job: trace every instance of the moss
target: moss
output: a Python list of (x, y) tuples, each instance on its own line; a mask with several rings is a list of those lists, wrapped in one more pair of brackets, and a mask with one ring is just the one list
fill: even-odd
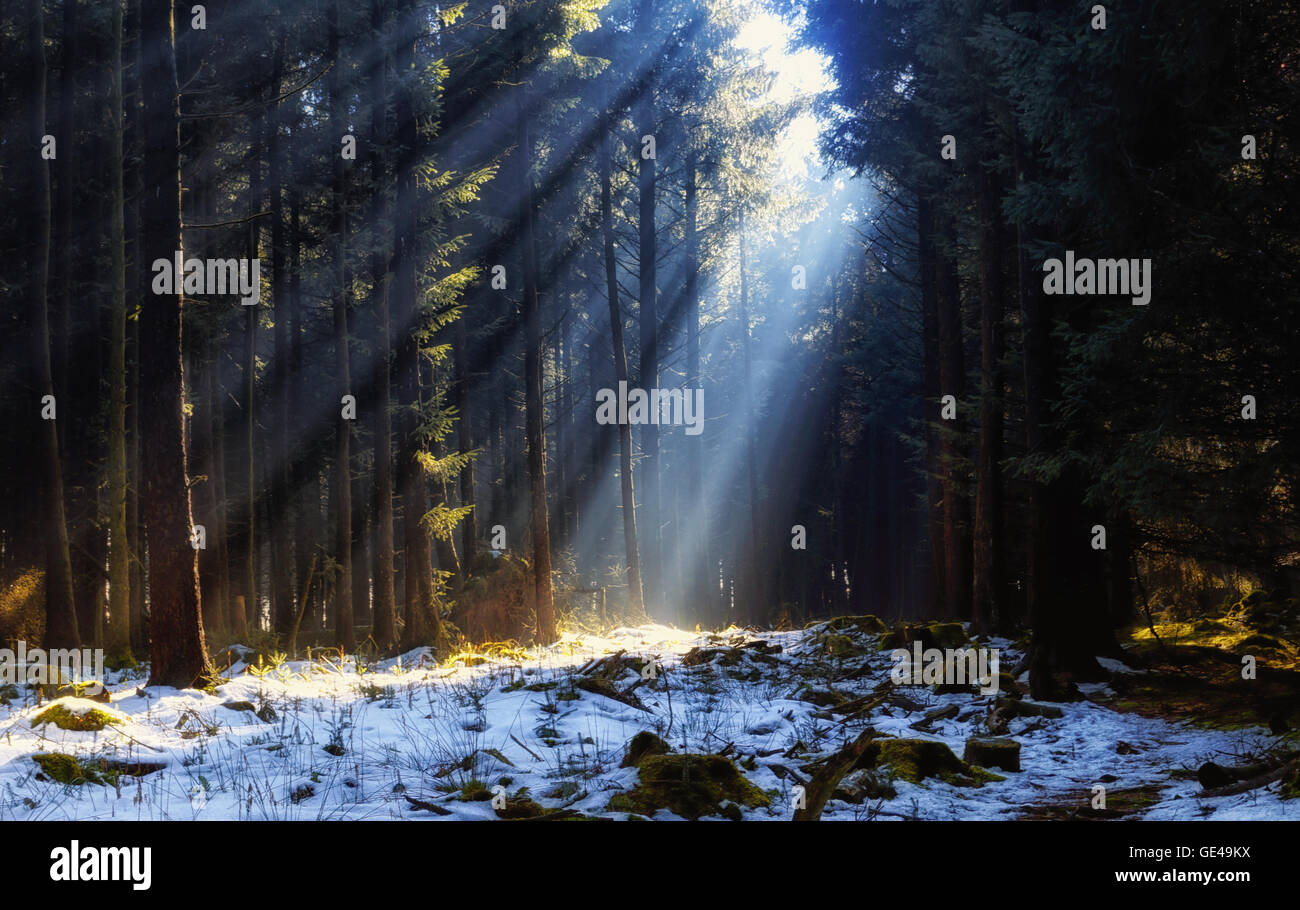
[(472, 779), (462, 785), (461, 790), (460, 801), (473, 802), (490, 801), (492, 798), (492, 793), (482, 781), (476, 779)]
[(639, 783), (634, 789), (613, 797), (608, 805), (609, 810), (651, 816), (660, 809), (666, 809), (679, 816), (692, 820), (709, 815), (736, 814), (723, 806), (728, 802), (741, 806), (760, 807), (770, 805), (771, 797), (750, 783), (729, 759), (716, 755), (685, 754), (645, 756), (639, 766)]
[(971, 737), (966, 741), (963, 757), (964, 762), (988, 768), (994, 767), (1011, 772), (1020, 772), (1020, 758), (1021, 744), (1009, 738), (983, 738)]
[(827, 627), (830, 631), (840, 632), (852, 628), (864, 634), (879, 634), (885, 632), (888, 628), (885, 622), (873, 614), (855, 616), (842, 616), (833, 618), (828, 622)]
[(46, 777), (64, 785), (76, 785), (90, 783), (102, 786), (113, 783), (116, 777), (115, 773), (109, 772), (103, 774), (92, 768), (85, 766), (74, 756), (61, 753), (41, 753), (33, 756), (33, 759)]
[(238, 701), (229, 701), (222, 704), (221, 707), (238, 712), (256, 712), (256, 708), (252, 702), (244, 700)]
[(822, 652), (828, 656), (840, 658), (852, 656), (861, 650), (849, 636), (841, 634), (825, 634), (819, 638), (820, 645)]
[(986, 781), (1000, 780), (1004, 778), (968, 764), (957, 757), (946, 744), (937, 741), (913, 739), (886, 739), (881, 741), (877, 764), (890, 766), (899, 778), (914, 783), (919, 783), (927, 778), (937, 778), (946, 783), (961, 785), (977, 785)]
[(1019, 698), (1023, 693), (1023, 689), (1012, 674), (1005, 671), (1001, 671), (998, 676), (998, 681), (999, 691), (1013, 698)]
[(829, 689), (820, 689), (805, 685), (795, 697), (802, 701), (824, 708), (840, 706), (848, 701), (848, 697)]
[(889, 650), (909, 647), (914, 642), (919, 641), (924, 649), (937, 648), (942, 650), (959, 648), (969, 643), (970, 640), (962, 623), (951, 622), (947, 623), (912, 624), (903, 623), (881, 636), (878, 650)]
[(620, 766), (624, 767), (637, 766), (645, 758), (649, 756), (668, 754), (671, 750), (668, 744), (658, 736), (648, 731), (643, 731), (636, 734), (629, 743), (626, 754)]
[(100, 709), (84, 699), (64, 698), (55, 702), (32, 718), (33, 727), (52, 723), (61, 729), (76, 731), (101, 731), (107, 726), (123, 722), (125, 718), (110, 712)]

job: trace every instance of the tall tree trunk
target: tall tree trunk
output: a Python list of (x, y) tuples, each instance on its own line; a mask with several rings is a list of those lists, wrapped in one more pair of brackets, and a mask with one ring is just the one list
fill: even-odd
[(757, 432), (757, 419), (753, 396), (752, 360), (748, 308), (748, 279), (746, 255), (744, 211), (742, 206), (737, 212), (737, 227), (739, 262), (739, 332), (743, 363), (745, 425), (746, 469), (750, 519), (750, 576), (749, 596), (751, 600), (744, 608), (749, 623), (764, 625), (769, 619), (770, 602), (767, 581), (767, 568), (763, 554), (755, 437)]
[(424, 322), (419, 308), (416, 266), (418, 197), (415, 171), (419, 150), (418, 128), (414, 106), (414, 46), (422, 29), (414, 0), (399, 5), (395, 59), (399, 82), (396, 93), (396, 161), (397, 204), (394, 245), (394, 309), (400, 334), (396, 366), (398, 385), (404, 408), (399, 426), (401, 444), (398, 479), (402, 497), (406, 623), (402, 633), (402, 648), (407, 649), (430, 644), (441, 650), (445, 645), (444, 632), (434, 599), (430, 536), (423, 519), (427, 504), (426, 481), (420, 459), (420, 337)]
[(1003, 622), (1002, 590), (1004, 573), (1004, 555), (1002, 538), (1003, 508), (1001, 466), (1003, 443), (1003, 382), (1002, 375), (1004, 288), (1002, 273), (1003, 236), (999, 184), (995, 174), (981, 169), (980, 178), (979, 214), (982, 228), (980, 242), (981, 368), (981, 385), (973, 542), (973, 588), (972, 621), (977, 632), (988, 633), (994, 624)]
[[(129, 572), (130, 643), (133, 655), (143, 655), (149, 648), (145, 618), (145, 553), (140, 506), (141, 473), (140, 412), (140, 332), (138, 319), (130, 319), (128, 326), (128, 395), (127, 426), (129, 479), (127, 505)], [(125, 31), (130, 36), (131, 90), (123, 95), (131, 100), (126, 109), (126, 130), (129, 142), (126, 221), (126, 234), (132, 246), (128, 287), (138, 301), (149, 292), (149, 271), (145, 268), (140, 217), (140, 208), (143, 195), (143, 124), (141, 112), (142, 78), (140, 15), (141, 0), (128, 0)]]
[[(141, 321), (141, 423), (151, 434), (143, 450), (143, 511), (149, 537), (151, 685), (191, 687), (208, 667), (199, 599), (197, 556), (190, 539), (192, 523), (184, 437), (184, 395), (182, 359), (182, 297), (177, 286), (177, 294), (148, 294), (143, 303)], [(145, 3), (142, 9), (142, 56), (148, 63), (142, 78), (146, 131), (145, 184), (155, 190), (146, 194), (142, 207), (144, 246), (155, 258), (168, 258), (181, 249), (180, 200), (179, 99), (177, 89), (171, 4)]]
[[(387, 103), (386, 61), (383, 52), (377, 52), (370, 83), (371, 109), (369, 162), (373, 184), (379, 200), (373, 221), (375, 232), (380, 235), (373, 244), (370, 265), (372, 284), (372, 307), (376, 320), (374, 349), (377, 361), (374, 403), (371, 408), (373, 422), (374, 454), (375, 538), (373, 542), (374, 601), (372, 635), (381, 653), (385, 653), (397, 644), (394, 571), (393, 495), (391, 397), (392, 332), (389, 316), (389, 297), (390, 277), (381, 241), (387, 214), (382, 203), (386, 175), (382, 149), (386, 140), (385, 114)], [(377, 36), (385, 35), (384, 8), (381, 0), (371, 0), (371, 32)]]
[[(608, 128), (602, 136), (601, 147), (600, 200), (607, 296), (611, 325), (611, 335), (616, 382), (621, 389), (629, 381), (621, 311), (618, 293), (617, 268), (612, 220), (610, 135)], [(639, 555), (633, 471), (631, 430), (629, 424), (619, 421), (618, 426), (620, 453), (620, 477), (629, 607), (637, 616), (645, 614)]]
[[(80, 647), (64, 504), (64, 494), (56, 419), (41, 419), (42, 464), (44, 468), (45, 506), (44, 525), (46, 544), (46, 624), (43, 645), (47, 648), (75, 648)], [(34, 312), (34, 339), (39, 371), (39, 386), (47, 401), (55, 401), (49, 322), (48, 286), (51, 219), (49, 163), (39, 157), (33, 169), (35, 222), (32, 243), (30, 296)], [(30, 85), (28, 133), (33, 137), (41, 137), (45, 131), (46, 66), (44, 47), (43, 14), (39, 0), (27, 0), (26, 15), (28, 21), (27, 46)], [(39, 420), (45, 404), (43, 400), (32, 410)]]
[[(941, 465), (943, 481), (944, 615), (965, 620), (970, 614), (970, 549), (969, 502), (962, 488), (960, 432), (955, 421), (944, 421), (941, 433)], [(955, 259), (942, 253), (939, 258), (938, 316), (941, 392), (960, 401), (964, 393), (963, 341), (959, 279)]]
[[(686, 603), (682, 605), (684, 611), (707, 621), (721, 619), (713, 616), (717, 596), (709, 591), (708, 568), (712, 541), (707, 528), (708, 516), (703, 499), (702, 467), (704, 458), (702, 434), (687, 435), (685, 442), (687, 522), (696, 551), (686, 553), (687, 564)], [(685, 191), (685, 352), (686, 356), (685, 379), (686, 395), (701, 386), (699, 275), (700, 253), (698, 223), (698, 151), (692, 144), (688, 155)]]
[(530, 501), (530, 528), (532, 543), (536, 635), (539, 642), (549, 644), (558, 639), (552, 589), (550, 544), (546, 481), (544, 415), (543, 410), (542, 344), (538, 292), (539, 277), (534, 223), (532, 178), (530, 174), (532, 149), (528, 129), (528, 113), (525, 99), (521, 98), (518, 112), (520, 193), (519, 212), (523, 261), (523, 297), (522, 316), (525, 325), (526, 345), (525, 368), (525, 414)]
[[(53, 376), (58, 394), (68, 395), (69, 388), (69, 346), (74, 338), (72, 318), (74, 291), (74, 271), (73, 262), (76, 246), (73, 219), (76, 202), (71, 175), (77, 162), (76, 123), (76, 76), (79, 62), (77, 0), (62, 0), (62, 51), (64, 60), (59, 82), (59, 127), (58, 148), (61, 154), (57, 198), (58, 209), (59, 271), (59, 305), (56, 315), (57, 331), (51, 340), (53, 349)], [(61, 441), (66, 445), (68, 441), (67, 429), (60, 429)], [(40, 133), (47, 131), (42, 123)]]
[(123, 21), (121, 1), (113, 0), (111, 14), (112, 46), (110, 52), (110, 158), (109, 165), (110, 197), (110, 272), (111, 294), (109, 446), (108, 478), (110, 551), (109, 556), (109, 623), (105, 648), (116, 656), (130, 655), (130, 551), (127, 526), (126, 379), (126, 257), (124, 163), (124, 127), (122, 65)]
[(941, 479), (939, 417), (938, 412), (941, 389), (938, 301), (938, 260), (935, 244), (935, 217), (933, 203), (922, 193), (917, 196), (918, 249), (922, 318), (923, 352), (923, 398), (927, 410), (926, 431), (926, 470), (927, 538), (930, 561), (929, 584), (926, 595), (926, 616), (937, 616), (945, 601), (943, 487)]
[[(647, 393), (658, 384), (658, 342), (656, 195), (656, 159), (647, 155), (641, 144), (638, 161), (639, 215), (639, 303), (640, 363), (638, 383)], [(649, 612), (657, 618), (664, 619), (662, 552), (661, 548), (658, 440), (658, 426), (647, 422), (640, 430), (643, 459), (641, 467), (642, 499), (641, 543), (646, 571), (643, 580), (645, 601)], [(655, 133), (655, 74), (652, 66), (647, 72), (641, 85), (636, 117), (639, 145)], [(647, 36), (653, 34), (654, 0), (640, 0), (637, 18), (638, 33)]]
[[(274, 343), (271, 373), (271, 405), (275, 414), (268, 468), (271, 521), (269, 527), (273, 572), (271, 584), (272, 624), (276, 632), (286, 633), (296, 618), (294, 591), (294, 568), (290, 534), (291, 453), (289, 435), (291, 415), (289, 330), (291, 326), (290, 299), (285, 280), (284, 162), (286, 151), (280, 137), (282, 113), (279, 102), (271, 108), (267, 147), (271, 221), (271, 290), (274, 319)], [(280, 95), (285, 65), (287, 37), (283, 26), (277, 26), (274, 42), (271, 84), (272, 98)]]
[[(344, 161), (337, 147), (333, 150), (334, 166), (332, 194), (331, 251), (334, 284), (333, 317), (335, 354), (336, 406), (340, 415), (336, 423), (334, 497), (336, 557), (339, 567), (334, 594), (334, 622), (337, 643), (347, 651), (355, 650), (355, 639), (352, 598), (352, 517), (350, 456), (351, 420), (343, 417), (343, 398), (351, 394), (350, 360), (348, 348), (345, 189)], [(340, 139), (346, 129), (346, 103), (343, 95), (339, 41), (339, 3), (334, 0), (329, 9), (328, 55), (332, 63), (329, 78), (329, 125)]]

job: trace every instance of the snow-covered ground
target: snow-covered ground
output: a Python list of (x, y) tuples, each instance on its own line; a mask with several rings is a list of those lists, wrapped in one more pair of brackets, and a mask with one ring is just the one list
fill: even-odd
[[(711, 634), (648, 625), (597, 636), (568, 634), (557, 645), (518, 656), (438, 667), (423, 650), (372, 665), (294, 661), (257, 676), (237, 662), (215, 694), (163, 688), (140, 690), (143, 680), (110, 673), (111, 710), (123, 718), (100, 732), (78, 732), (31, 724), (41, 709), (27, 690), (0, 711), (0, 819), (494, 819), (491, 801), (464, 799), (477, 783), (534, 799), (543, 806), (622, 818), (606, 808), (611, 796), (637, 785), (638, 770), (620, 767), (629, 740), (643, 729), (658, 733), (677, 752), (722, 752), (738, 763), (751, 783), (773, 795), (770, 807), (744, 810), (745, 819), (789, 819), (793, 787), (810, 776), (801, 766), (838, 749), (869, 725), (884, 735), (942, 740), (960, 757), (967, 737), (980, 732), (994, 697), (963, 693), (937, 696), (927, 687), (891, 686), (888, 651), (828, 657), (816, 627), (796, 632)], [(1028, 806), (1084, 804), (1099, 780), (1114, 791), (1158, 784), (1158, 801), (1140, 816), (1152, 819), (1300, 819), (1300, 800), (1281, 801), (1276, 786), (1218, 800), (1197, 798), (1198, 782), (1169, 772), (1194, 769), (1209, 759), (1228, 765), (1271, 742), (1266, 730), (1219, 732), (1148, 718), (1085, 701), (1061, 705), (1063, 718), (1013, 718), (1006, 734), (1022, 743), (1021, 771), (977, 788), (894, 780), (897, 797), (854, 804), (832, 799), (823, 818), (1009, 819), (1025, 814)], [(40, 780), (33, 754), (67, 752), (82, 758), (163, 764), (162, 770), (103, 786)], [(627, 669), (614, 685), (639, 699), (645, 710), (571, 684), (596, 658), (618, 652), (656, 660), (653, 680)], [(850, 720), (798, 697), (829, 686), (842, 698), (885, 693), (898, 698)], [(758, 638), (782, 648), (725, 650), (726, 658), (687, 667), (680, 660), (693, 648), (725, 648)], [(926, 712), (952, 704), (955, 716), (915, 729)], [(1006, 667), (1015, 659), (1009, 641), (994, 641)], [(844, 678), (866, 662), (870, 671)], [(417, 808), (412, 800), (447, 812)]]

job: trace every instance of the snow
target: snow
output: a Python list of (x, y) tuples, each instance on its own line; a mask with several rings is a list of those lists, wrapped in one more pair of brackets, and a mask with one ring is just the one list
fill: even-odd
[[(544, 806), (625, 818), (606, 809), (610, 797), (637, 784), (638, 770), (619, 766), (631, 737), (652, 729), (678, 751), (727, 752), (756, 786), (774, 793), (771, 807), (743, 810), (747, 820), (788, 820), (802, 764), (836, 750), (871, 724), (880, 734), (942, 740), (960, 757), (967, 737), (979, 734), (994, 697), (888, 685), (892, 659), (872, 647), (873, 637), (852, 634), (868, 651), (842, 660), (824, 657), (815, 638), (820, 627), (791, 632), (689, 632), (654, 624), (619, 628), (600, 636), (568, 633), (553, 647), (530, 651), (526, 660), (498, 657), (440, 667), (425, 648), (367, 666), (352, 660), (291, 661), (259, 674), (236, 662), (214, 694), (160, 687), (143, 690), (143, 676), (110, 672), (111, 709), (125, 720), (97, 733), (31, 726), (39, 707), (29, 689), (0, 710), (0, 819), (495, 819), (490, 801), (462, 801), (460, 787), (472, 780), (536, 800)], [(1212, 759), (1227, 765), (1272, 743), (1266, 730), (1209, 730), (1116, 710), (1090, 700), (1062, 704), (1063, 718), (1013, 718), (1007, 734), (1022, 743), (1020, 772), (978, 788), (895, 780), (896, 799), (856, 805), (833, 799), (823, 818), (1009, 819), (1025, 813), (1026, 807), (1085, 803), (1100, 780), (1113, 790), (1159, 784), (1159, 801), (1142, 815), (1152, 819), (1300, 819), (1300, 801), (1280, 801), (1276, 785), (1231, 797), (1200, 799), (1198, 781), (1169, 775)], [(51, 750), (76, 754), (84, 763), (98, 758), (166, 764), (165, 770), (139, 777), (120, 776), (118, 788), (39, 781), (32, 755)], [(646, 680), (629, 668), (614, 686), (634, 693), (646, 710), (570, 685), (576, 674), (601, 656), (620, 652), (656, 660), (656, 679)], [(886, 703), (852, 720), (797, 698), (803, 684), (853, 697), (898, 690), (922, 709)], [(685, 667), (680, 659), (694, 647), (721, 648), (757, 639), (783, 648), (767, 656), (746, 648), (739, 663)], [(914, 730), (925, 711), (956, 704), (958, 716)], [(442, 807), (446, 816), (413, 808), (408, 798)], [(997, 640), (1006, 666), (1017, 656), (1010, 642)], [(224, 704), (251, 702), (269, 720)], [(110, 707), (69, 699), (71, 710)], [(870, 670), (850, 680), (841, 677), (867, 661)], [(1091, 691), (1104, 701), (1104, 684)]]

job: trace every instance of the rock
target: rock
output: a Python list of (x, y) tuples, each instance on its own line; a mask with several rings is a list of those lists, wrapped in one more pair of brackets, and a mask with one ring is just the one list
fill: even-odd
[(62, 753), (41, 753), (32, 756), (34, 762), (40, 767), (44, 777), (65, 785), (78, 785), (88, 783), (103, 786), (113, 782), (115, 775), (111, 773), (103, 775), (93, 768), (82, 764), (76, 757)]
[(630, 791), (614, 795), (606, 810), (650, 816), (660, 809), (666, 809), (681, 817), (693, 820), (708, 815), (723, 815), (725, 802), (751, 807), (769, 806), (771, 797), (748, 781), (728, 758), (717, 755), (683, 754), (645, 756), (639, 766), (639, 784)]
[(969, 638), (962, 624), (955, 622), (945, 623), (915, 624), (903, 623), (882, 635), (878, 646), (881, 651), (910, 647), (914, 641), (919, 641), (924, 649), (935, 648), (943, 650), (960, 648), (969, 642)]
[(857, 805), (869, 800), (892, 799), (897, 795), (895, 789), (886, 781), (881, 781), (873, 771), (861, 768), (844, 776), (832, 794), (832, 799), (842, 800)]
[(988, 768), (994, 767), (1011, 772), (1020, 772), (1020, 756), (1021, 744), (1015, 740), (1004, 738), (983, 738), (971, 737), (966, 742), (962, 761)]
[(864, 634), (879, 634), (885, 632), (888, 628), (885, 622), (875, 615), (868, 614), (856, 616), (842, 616), (831, 619), (827, 624), (827, 629), (832, 631), (839, 632), (852, 628)]
[(113, 712), (102, 710), (91, 700), (80, 698), (66, 697), (58, 700), (33, 717), (32, 722), (33, 727), (51, 723), (63, 730), (82, 731), (99, 731), (108, 726), (125, 722), (126, 718)]
[(943, 742), (915, 739), (883, 739), (878, 741), (879, 749), (876, 765), (890, 765), (899, 778), (916, 784), (927, 778), (937, 778), (946, 783), (974, 786), (989, 780), (1002, 780), (1003, 778), (961, 761)]
[(235, 701), (223, 702), (220, 706), (229, 710), (240, 712), (256, 712), (256, 707), (252, 702), (244, 700), (239, 700)]
[(1122, 755), (1129, 755), (1138, 754), (1140, 750), (1128, 743), (1120, 740), (1117, 744), (1116, 753)]
[(90, 681), (83, 683), (77, 683), (57, 688), (54, 693), (55, 698), (71, 697), (88, 700), (103, 704), (111, 703), (111, 693), (98, 681)]
[(821, 707), (833, 707), (841, 705), (847, 700), (845, 696), (828, 689), (817, 689), (806, 685), (795, 697), (802, 701)]
[(846, 657), (851, 656), (859, 650), (850, 637), (842, 634), (826, 634), (820, 638), (821, 649), (824, 654), (831, 657)]
[(648, 731), (643, 731), (636, 734), (629, 743), (626, 754), (621, 763), (620, 767), (627, 767), (638, 766), (645, 757), (668, 754), (671, 750), (668, 744), (658, 736)]

